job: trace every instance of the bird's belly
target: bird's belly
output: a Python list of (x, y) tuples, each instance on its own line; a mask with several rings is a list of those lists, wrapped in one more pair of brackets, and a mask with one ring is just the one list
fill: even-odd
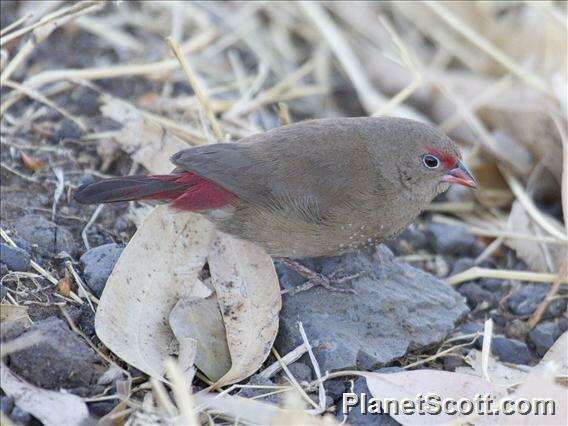
[(388, 236), (388, 232), (384, 224), (350, 224), (338, 225), (307, 223), (301, 220), (281, 216), (258, 214), (245, 215), (241, 212), (237, 212), (226, 220), (215, 221), (217, 227), (222, 231), (252, 242), (264, 248), (267, 253), (274, 257), (289, 257), (293, 258), (334, 256), (353, 251), (366, 246), (374, 246), (385, 240)]

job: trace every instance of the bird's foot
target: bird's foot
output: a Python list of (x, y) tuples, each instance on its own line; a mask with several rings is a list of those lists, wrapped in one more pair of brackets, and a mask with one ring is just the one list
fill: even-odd
[(297, 294), (301, 292), (306, 291), (316, 286), (320, 286), (331, 292), (351, 293), (356, 295), (356, 291), (352, 289), (337, 287), (333, 284), (341, 284), (354, 279), (362, 275), (363, 274), (359, 273), (341, 277), (337, 277), (341, 271), (334, 272), (330, 277), (318, 273), (291, 259), (281, 259), (282, 262), (291, 269), (295, 271), (308, 280), (303, 284), (290, 289), (283, 290), (281, 294)]

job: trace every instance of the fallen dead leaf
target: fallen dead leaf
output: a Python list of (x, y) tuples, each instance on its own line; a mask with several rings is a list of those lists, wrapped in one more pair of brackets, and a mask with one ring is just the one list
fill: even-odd
[(29, 325), (32, 323), (28, 315), (28, 307), (26, 306), (6, 304), (0, 304), (0, 323), (20, 322), (24, 322)]
[(196, 363), (204, 374), (213, 381), (217, 381), (228, 372), (231, 366), (231, 358), (227, 344), (225, 328), (216, 298), (214, 297), (200, 298), (193, 297), (180, 299), (171, 312), (169, 318), (169, 324), (180, 345), (179, 363), (181, 367), (185, 367), (182, 357), (183, 349), (183, 341), (187, 339), (195, 339), (197, 344)]
[(89, 416), (89, 412), (86, 403), (78, 396), (71, 394), (42, 389), (32, 385), (22, 380), (10, 371), (6, 365), (0, 363), (0, 386), (6, 395), (13, 398), (16, 405), (26, 412), (31, 414), (46, 426), (55, 425), (77, 425), (82, 424), (88, 420)]
[(30, 156), (24, 152), (22, 152), (21, 155), (21, 160), (25, 168), (30, 171), (34, 172), (44, 167), (45, 165), (42, 161), (34, 158)]
[(198, 276), (207, 258), (207, 243), (213, 236), (213, 227), (206, 219), (194, 214), (181, 215), (170, 210), (165, 206), (159, 206), (148, 216), (121, 255), (106, 285), (99, 304), (95, 320), (96, 332), (103, 343), (123, 360), (150, 375), (159, 378), (163, 377), (165, 360), (170, 354), (171, 345), (175, 338), (167, 323), (171, 311), (181, 297), (207, 295), (209, 290), (199, 281)]
[(211, 273), (211, 282), (215, 289), (227, 333), (227, 340), (232, 362), (231, 369), (219, 380), (218, 385), (224, 385), (240, 381), (254, 373), (267, 358), (277, 333), (281, 306), (281, 298), (279, 282), (271, 258), (260, 248), (251, 243), (217, 232), (209, 256), (209, 265)]
[[(465, 398), (473, 400), (477, 394), (491, 394), (497, 399), (503, 395), (503, 390), (482, 378), (470, 375), (436, 370), (428, 370), (424, 369), (390, 374), (370, 373), (365, 373), (367, 384), (373, 396), (380, 399), (393, 398), (399, 401), (404, 398), (415, 401), (418, 394), (424, 395), (435, 394), (442, 399), (449, 398), (456, 399)], [(421, 416), (417, 411), (411, 415), (404, 415), (402, 410), (398, 413), (389, 413), (393, 419), (404, 425), (436, 425), (459, 421), (459, 417), (441, 413), (436, 415), (427, 413)]]
[[(512, 367), (506, 365), (492, 357), (489, 357), (488, 372), (491, 382), (499, 386), (507, 387), (521, 383), (526, 379), (528, 372)], [(471, 374), (479, 377), (483, 377), (482, 362), (482, 358), (481, 351), (473, 349), (467, 354), (465, 360), (470, 367), (460, 367), (456, 368), (456, 372), (467, 374)]]

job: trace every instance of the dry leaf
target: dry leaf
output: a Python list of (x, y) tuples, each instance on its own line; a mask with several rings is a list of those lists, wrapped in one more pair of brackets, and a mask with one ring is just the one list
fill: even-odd
[(72, 287), (73, 282), (69, 274), (66, 272), (64, 277), (57, 282), (57, 292), (63, 296), (68, 297), (70, 294)]
[(43, 168), (45, 164), (40, 160), (34, 158), (30, 156), (24, 152), (22, 152), (21, 155), (21, 160), (25, 168), (30, 171), (34, 172)]
[(148, 216), (121, 255), (106, 285), (97, 310), (95, 325), (97, 334), (106, 346), (126, 362), (154, 377), (162, 378), (164, 371), (163, 361), (169, 356), (171, 345), (175, 338), (168, 324), (170, 312), (180, 298), (197, 294), (207, 295), (207, 290), (199, 280), (198, 276), (207, 258), (207, 242), (212, 238), (213, 226), (199, 215), (174, 213), (165, 206), (159, 206)]
[(548, 351), (539, 363), (535, 368), (539, 368), (545, 366), (550, 362), (554, 362), (559, 368), (559, 374), (564, 376), (568, 376), (568, 331), (562, 334)]
[[(370, 373), (365, 374), (368, 386), (373, 396), (380, 399), (393, 398), (399, 401), (404, 398), (415, 400), (420, 393), (425, 396), (431, 393), (443, 398), (451, 398), (457, 400), (461, 398), (467, 398), (473, 400), (477, 394), (490, 394), (498, 398), (502, 396), (503, 390), (481, 378), (470, 375), (436, 370), (428, 370), (424, 369), (390, 374)], [(398, 414), (389, 413), (396, 421), (404, 425), (434, 425), (450, 423), (457, 420), (458, 416), (452, 416), (442, 413), (435, 415), (431, 414), (419, 415), (417, 411), (414, 415), (404, 415), (401, 410)]]
[(182, 342), (186, 339), (195, 339), (197, 344), (196, 363), (204, 374), (212, 381), (216, 381), (229, 371), (231, 364), (231, 359), (226, 339), (225, 328), (216, 297), (198, 298), (181, 298), (169, 315), (169, 324), (180, 345), (179, 363), (183, 369), (187, 363), (182, 360), (183, 347)]
[[(563, 245), (549, 245), (545, 247), (543, 244), (533, 241), (521, 239), (508, 239), (504, 242), (516, 252), (518, 257), (522, 259), (530, 268), (532, 271), (541, 272), (550, 272), (558, 271), (558, 267), (567, 256), (567, 248)], [(508, 228), (522, 234), (537, 235), (537, 227), (540, 231), (540, 226), (534, 224), (519, 201), (515, 201), (511, 209), (508, 222)], [(550, 215), (546, 217), (551, 221), (556, 222)], [(552, 269), (551, 271), (549, 267), (549, 262)], [(547, 235), (543, 230), (543, 235)]]
[(254, 373), (264, 361), (269, 353), (277, 333), (281, 306), (281, 298), (279, 282), (271, 258), (260, 248), (250, 243), (219, 232), (213, 242), (209, 258), (209, 265), (211, 273), (211, 282), (215, 289), (225, 324), (229, 349), (232, 363), (230, 371), (219, 380), (219, 384), (225, 385), (239, 381)]
[(6, 365), (1, 364), (0, 373), (1, 378), (0, 383), (2, 389), (7, 396), (14, 398), (15, 404), (23, 410), (31, 414), (46, 426), (54, 425), (77, 425), (82, 424), (88, 420), (89, 414), (86, 403), (79, 397), (75, 395), (42, 389), (32, 385), (20, 379), (10, 371)]

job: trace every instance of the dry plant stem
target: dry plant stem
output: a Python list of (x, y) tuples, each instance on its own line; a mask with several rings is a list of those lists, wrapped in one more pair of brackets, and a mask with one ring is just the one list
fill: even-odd
[(206, 116), (212, 127), (214, 134), (218, 141), (223, 141), (224, 137), (218, 122), (212, 109), (209, 101), (191, 68), (182, 53), (179, 44), (171, 37), (165, 39), (179, 61), (182, 68), (204, 111)]
[(562, 283), (568, 282), (568, 260), (565, 260), (561, 267), (558, 275), (551, 286), (544, 300), (540, 304), (534, 313), (532, 314), (527, 323), (530, 329), (534, 328), (540, 321), (548, 306), (558, 292)]
[(296, 361), (308, 351), (308, 350), (305, 344), (302, 344), (291, 351), (281, 358), (282, 361), (278, 360), (272, 364), (260, 373), (259, 372), (259, 376), (268, 379), (274, 376), (278, 372), (282, 369), (282, 362), (288, 365)]
[(172, 359), (166, 359), (165, 365), (168, 376), (172, 384), (172, 388), (175, 399), (178, 406), (178, 409), (186, 425), (199, 425), (195, 410), (195, 405), (190, 390), (190, 385), (186, 380), (183, 372), (176, 362)]
[(401, 368), (406, 369), (410, 369), (424, 364), (433, 361), (450, 353), (458, 349), (472, 345), (479, 336), (477, 333), (474, 338), (470, 341), (466, 343), (456, 345), (435, 354), (426, 358), (407, 365)]
[(535, 88), (549, 94), (551, 93), (547, 83), (538, 76), (530, 72), (525, 70), (510, 57), (478, 33), (471, 29), (468, 25), (437, 2), (431, 1), (426, 1), (422, 3), (428, 7), (441, 18), (453, 29), (459, 33), (514, 74)]
[(490, 317), (484, 324), (484, 329), (483, 336), (484, 336), (481, 355), (482, 361), (482, 368), (483, 378), (488, 381), (490, 381), (489, 372), (489, 362), (491, 351), (491, 343), (493, 335), (493, 322)]
[[(547, 283), (553, 283), (557, 277), (556, 274), (509, 270), (496, 270), (478, 267), (474, 267), (470, 269), (450, 277), (445, 280), (451, 285), (458, 285), (464, 282), (482, 278), (491, 278), (507, 280), (531, 281)], [(568, 284), (567, 279), (560, 279), (560, 284)]]
[(25, 349), (34, 345), (38, 343), (44, 339), (44, 337), (40, 331), (32, 331), (26, 333), (19, 337), (15, 339), (10, 341), (4, 342), (0, 346), (0, 358), (3, 358), (12, 353)]
[(86, 250), (88, 250), (91, 248), (88, 239), (87, 232), (88, 230), (93, 224), (97, 219), (104, 207), (104, 204), (99, 204), (101, 205), (98, 205), (91, 217), (83, 229), (81, 233), (82, 239), (84, 243)]
[(325, 389), (321, 380), (321, 373), (320, 369), (319, 364), (313, 353), (312, 348), (307, 337), (305, 330), (303, 326), (302, 322), (298, 322), (298, 327), (302, 338), (304, 342), (304, 344), (307, 348), (310, 359), (317, 377), (320, 381), (318, 392), (319, 404), (319, 408), (318, 412), (313, 414), (318, 414), (325, 411), (326, 407), (326, 394)]
[[(84, 132), (88, 130), (84, 123), (79, 119), (75, 117), (63, 108), (56, 104), (39, 92), (33, 89), (30, 89), (18, 83), (6, 79), (3, 83), (3, 85), (22, 93), (35, 100), (46, 105), (55, 110), (63, 116), (73, 122)], [(0, 107), (0, 118), (5, 113), (7, 108), (12, 105), (12, 103), (4, 102)]]
[(294, 387), (307, 402), (315, 409), (319, 408), (317, 404), (311, 399), (299, 384), (296, 379), (290, 371), (287, 366), (282, 360), (281, 357), (273, 346), (272, 351), (274, 355), (281, 364), (282, 368), (284, 371), (287, 377), (290, 381)]
[[(302, 1), (298, 3), (305, 13), (316, 26), (322, 34), (353, 85), (366, 111), (370, 114), (374, 113), (378, 108), (387, 103), (387, 98), (375, 88), (369, 80), (363, 67), (353, 52), (352, 47), (348, 44), (337, 25), (334, 23), (325, 10), (322, 4), (315, 2)], [(418, 118), (422, 115), (405, 106), (400, 106), (400, 111), (405, 113), (406, 116)]]
[[(74, 69), (48, 70), (31, 77), (23, 82), (26, 87), (36, 88), (57, 81), (69, 79), (84, 80), (93, 80), (131, 76), (148, 75), (156, 75), (163, 74), (176, 69), (179, 64), (178, 59), (170, 59), (147, 64), (137, 65), (122, 65), (100, 68)], [(182, 52), (187, 53), (192, 53), (200, 50), (204, 47), (208, 45), (212, 38), (216, 37), (217, 32), (212, 30), (207, 32), (201, 33), (184, 43), (181, 48)]]
[(517, 179), (513, 176), (514, 175), (503, 167), (499, 167), (502, 174), (505, 178), (510, 188), (524, 208), (528, 215), (542, 228), (552, 235), (568, 244), (568, 237), (565, 230), (562, 231), (550, 223), (546, 216), (543, 215), (523, 188)]
[(408, 49), (404, 43), (385, 17), (381, 15), (380, 21), (387, 31), (395, 44), (399, 50), (401, 58), (406, 66), (411, 72), (413, 77), (410, 83), (393, 97), (383, 106), (373, 113), (374, 116), (384, 115), (388, 115), (398, 106), (414, 93), (423, 83), (423, 79), (416, 65), (413, 61)]
[[(55, 19), (51, 18), (41, 20), (33, 31), (33, 35), (23, 46), (12, 60), (5, 68), (0, 78), (0, 85), (4, 84), (15, 70), (20, 66), (34, 49), (38, 45), (44, 41), (55, 29), (75, 18), (83, 14), (90, 13), (102, 8), (104, 3), (100, 2), (84, 1), (65, 9), (65, 15), (60, 18)], [(2, 40), (0, 44), (7, 43), (6, 39), (12, 39), (11, 35)], [(50, 24), (50, 26), (45, 25)]]
[(166, 390), (162, 382), (155, 378), (151, 376), (150, 380), (154, 396), (159, 404), (169, 416), (173, 417), (177, 415), (177, 411)]
[[(0, 37), (4, 36), (14, 29), (19, 26), (25, 21), (31, 18), (33, 15), (32, 13), (28, 13), (7, 26), (3, 29), (0, 32)], [(1, 43), (0, 41), (0, 46), (4, 44), (2, 39)]]

